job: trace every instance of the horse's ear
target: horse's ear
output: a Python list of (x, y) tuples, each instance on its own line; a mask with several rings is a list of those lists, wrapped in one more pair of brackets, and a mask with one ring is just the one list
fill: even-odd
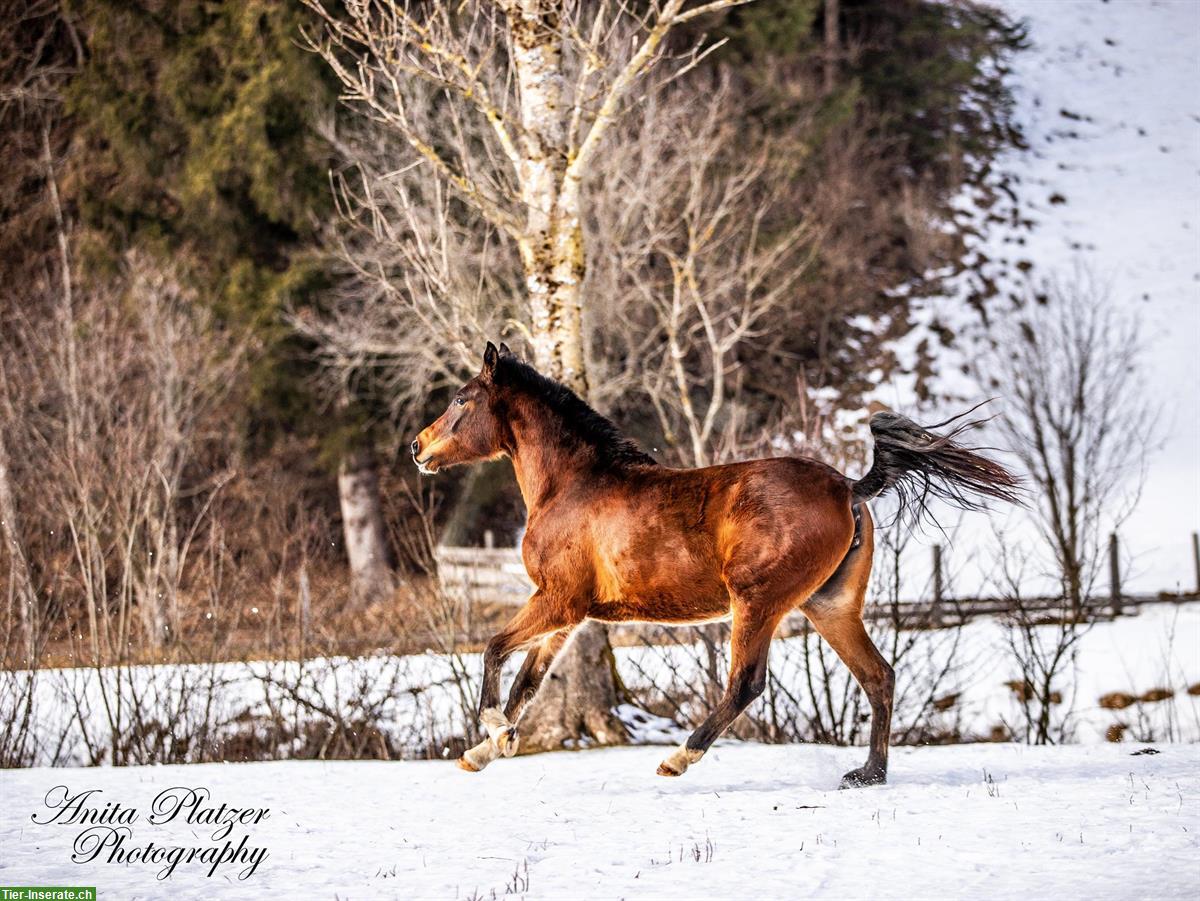
[(513, 357), (514, 355), (510, 348), (506, 345), (508, 344), (502, 342), (499, 347), (499, 353), (500, 357)]
[(492, 342), (488, 341), (484, 353), (482, 374), (486, 379), (490, 379), (494, 372), (499, 359), (500, 354), (496, 347)]

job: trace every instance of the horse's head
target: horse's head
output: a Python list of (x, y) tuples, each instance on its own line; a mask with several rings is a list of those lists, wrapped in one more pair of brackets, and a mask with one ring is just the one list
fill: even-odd
[(494, 458), (502, 453), (503, 420), (497, 411), (497, 388), (494, 378), (500, 359), (512, 355), (507, 346), (501, 343), (499, 350), (488, 341), (480, 373), (457, 391), (448, 408), (438, 419), (421, 431), (411, 445), (413, 458), (422, 473), (432, 475), (442, 468)]

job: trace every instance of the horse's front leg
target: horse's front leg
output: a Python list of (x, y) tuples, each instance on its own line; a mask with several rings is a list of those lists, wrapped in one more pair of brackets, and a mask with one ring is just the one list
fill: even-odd
[(504, 711), (504, 715), (511, 723), (518, 723), (527, 706), (536, 696), (547, 674), (576, 627), (567, 627), (542, 638), (528, 653), (526, 658), (512, 685)]
[[(560, 610), (549, 603), (541, 592), (536, 592), (505, 628), (488, 642), (484, 652), (484, 672), (479, 705), (479, 718), (487, 737), (459, 758), (460, 768), (474, 772), (481, 770), (501, 755), (512, 757), (516, 753), (518, 738), (513, 720), (525, 703), (515, 704), (515, 714), (500, 710), (500, 678), (503, 665), (514, 652), (531, 645), (548, 636), (549, 640), (562, 630), (568, 633), (573, 624), (565, 622)], [(508, 708), (514, 710), (514, 699), (533, 694), (549, 666), (549, 659), (543, 670), (538, 664), (542, 647), (532, 649), (513, 687)], [(531, 693), (528, 689), (536, 676)]]

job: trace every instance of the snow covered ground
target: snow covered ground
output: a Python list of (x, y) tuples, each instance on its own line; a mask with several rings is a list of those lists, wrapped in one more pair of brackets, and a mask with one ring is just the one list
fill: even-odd
[[(1166, 746), (1156, 755), (1131, 755), (1131, 748), (1115, 746), (1031, 748), (1009, 744), (895, 750), (889, 786), (844, 792), (834, 790), (841, 772), (861, 763), (859, 749), (721, 744), (681, 779), (667, 780), (653, 774), (663, 749), (646, 747), (500, 760), (484, 774), (468, 774), (445, 762), (306, 762), (113, 769), (0, 771), (5, 816), (0, 821), (0, 884), (95, 885), (101, 898), (397, 898), (587, 898), (658, 897), (987, 898), (1026, 895), (1067, 899), (1194, 897), (1200, 853), (1200, 746)], [(107, 863), (110, 847), (82, 865), (70, 859), (84, 825), (34, 823), (54, 816), (43, 799), (59, 802), (63, 784), (72, 792), (99, 789), (90, 806), (115, 802), (138, 811), (123, 850), (157, 844), (202, 849), (241, 844), (268, 854), (246, 880), (237, 878), (250, 862), (221, 863), (210, 879), (208, 863), (179, 863), (165, 884), (155, 877), (169, 862)], [(267, 816), (213, 840), (213, 827), (186, 823), (187, 806), (165, 825), (148, 822), (154, 797), (172, 787), (208, 788), (206, 807), (270, 808)]]

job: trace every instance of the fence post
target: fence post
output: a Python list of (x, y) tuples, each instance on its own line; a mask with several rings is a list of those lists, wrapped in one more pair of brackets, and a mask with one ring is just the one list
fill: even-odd
[(487, 549), (494, 549), (495, 545), (495, 536), (493, 530), (487, 528), (484, 532), (484, 547)]
[(1196, 583), (1195, 592), (1200, 596), (1200, 533), (1192, 532), (1192, 543)]
[(299, 609), (300, 645), (300, 655), (302, 661), (305, 657), (310, 625), (311, 609), (311, 593), (306, 560), (302, 560), (298, 576)]
[(1122, 612), (1122, 596), (1120, 576), (1119, 549), (1118, 535), (1114, 532), (1110, 534), (1109, 547), (1110, 581), (1110, 597), (1113, 616), (1119, 616)]
[(942, 548), (941, 544), (935, 544), (932, 549), (933, 581), (933, 607), (930, 614), (931, 624), (936, 624), (940, 622), (944, 591), (942, 560)]

